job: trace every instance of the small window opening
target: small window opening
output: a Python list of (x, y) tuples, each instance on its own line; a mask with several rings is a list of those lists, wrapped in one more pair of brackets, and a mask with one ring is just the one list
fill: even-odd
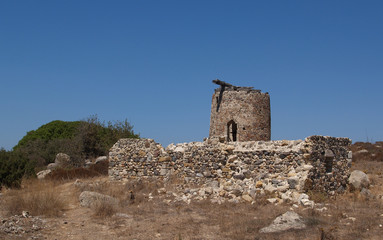
[(328, 157), (325, 159), (325, 163), (326, 173), (330, 173), (332, 172), (333, 162), (333, 158)]
[(325, 161), (325, 165), (326, 173), (330, 173), (332, 172), (333, 164), (334, 154), (331, 150), (327, 149), (326, 151), (325, 149), (324, 155)]

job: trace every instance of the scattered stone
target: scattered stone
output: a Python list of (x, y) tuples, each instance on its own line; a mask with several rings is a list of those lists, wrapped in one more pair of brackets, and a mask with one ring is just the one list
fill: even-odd
[(246, 194), (247, 195), (242, 195), (242, 199), (243, 199), (248, 202), (252, 202), (253, 200), (254, 199), (250, 196)]
[(299, 182), (299, 178), (297, 177), (292, 177), (287, 180), (288, 182), (289, 188), (291, 189), (295, 189)]
[(299, 195), (298, 201), (299, 203), (304, 199), (309, 200), (309, 196), (307, 194), (303, 193)]
[(83, 207), (91, 207), (95, 204), (99, 202), (102, 202), (113, 205), (117, 205), (119, 203), (118, 199), (112, 197), (107, 195), (102, 194), (95, 192), (87, 191), (85, 191), (81, 193), (79, 197), (80, 205)]
[(273, 184), (269, 184), (265, 186), (264, 190), (269, 193), (273, 193), (277, 191), (277, 188), (272, 185)]
[(373, 194), (370, 192), (371, 191), (365, 188), (362, 188), (362, 190), (360, 192), (361, 195), (367, 198), (373, 198)]
[(368, 153), (368, 150), (364, 149), (360, 150), (354, 153), (357, 154)]
[[(46, 222), (39, 217), (35, 217), (31, 215), (24, 210), (22, 215), (15, 215), (8, 218), (2, 218), (0, 225), (0, 232), (5, 233), (11, 239), (25, 239), (21, 236), (29, 235), (29, 239), (40, 239), (38, 232), (46, 227)], [(31, 237), (30, 234), (34, 234)]]
[(300, 203), (304, 206), (313, 208), (315, 204), (314, 202), (307, 199), (302, 199)]
[(310, 165), (307, 164), (303, 166), (303, 170), (306, 171), (308, 171), (312, 169), (313, 167), (314, 166)]
[(363, 172), (359, 170), (354, 170), (351, 174), (348, 180), (350, 185), (355, 189), (357, 190), (361, 190), (363, 188), (368, 188), (370, 183), (368, 176)]
[(26, 218), (30, 217), (30, 213), (27, 211), (22, 211), (22, 215), (25, 219)]
[(268, 202), (274, 204), (274, 203), (278, 203), (278, 199), (276, 198), (271, 198), (267, 199)]
[(327, 207), (324, 207), (320, 208), (315, 209), (320, 212), (323, 212), (328, 210), (328, 208)]
[(342, 186), (341, 186), (335, 191), (340, 194), (341, 194), (345, 192), (345, 188)]
[(49, 170), (53, 170), (59, 167), (60, 166), (56, 163), (51, 163), (47, 165), (47, 169)]
[(260, 232), (263, 233), (268, 233), (279, 232), (288, 230), (293, 229), (303, 229), (307, 227), (301, 217), (296, 213), (292, 211), (289, 211), (279, 216), (272, 222), (272, 224), (268, 226), (261, 229)]
[(98, 157), (95, 161), (95, 164), (97, 164), (108, 160), (108, 157), (106, 156), (102, 156)]
[(38, 179), (43, 179), (49, 174), (53, 171), (49, 169), (45, 170), (43, 170), (39, 172), (36, 174)]

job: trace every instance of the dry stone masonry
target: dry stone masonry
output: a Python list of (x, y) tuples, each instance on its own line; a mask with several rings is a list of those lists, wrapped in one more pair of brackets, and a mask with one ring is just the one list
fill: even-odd
[[(250, 202), (258, 195), (270, 194), (276, 197), (269, 201), (293, 200), (304, 205), (313, 205), (307, 195), (299, 193), (311, 190), (324, 192), (333, 195), (346, 189), (352, 155), (347, 149), (351, 143), (350, 139), (321, 136), (312, 136), (303, 140), (289, 141), (285, 140), (277, 141), (269, 141), (271, 136), (270, 115), (270, 98), (268, 93), (263, 93), (250, 87), (237, 87), (217, 79), (212, 81), (220, 86), (213, 95), (211, 109), (210, 131), (209, 138), (202, 142), (172, 144), (165, 148), (151, 139), (121, 139), (110, 149), (109, 158), (109, 174), (111, 179), (116, 180), (151, 177), (169, 179), (174, 176), (182, 180), (184, 184), (180, 185), (186, 194), (178, 198), (188, 202), (193, 196), (203, 200), (208, 195), (219, 202), (223, 199), (229, 199), (235, 202), (244, 201)], [(187, 188), (190, 184), (201, 187), (198, 189)]]
[(176, 176), (186, 182), (192, 181), (202, 185), (208, 183), (214, 185), (211, 194), (241, 198), (250, 200), (254, 198), (256, 194), (275, 193), (282, 199), (290, 199), (295, 193), (309, 190), (322, 191), (332, 195), (344, 190), (347, 186), (352, 155), (347, 149), (351, 143), (350, 139), (321, 136), (311, 136), (304, 140), (286, 141), (288, 140), (271, 141), (221, 142), (215, 138), (208, 139), (203, 142), (196, 142), (177, 144), (170, 144), (166, 149), (151, 139), (121, 139), (110, 149), (109, 158), (109, 175), (112, 180), (127, 180), (132, 178), (149, 177), (167, 178), (171, 176)]
[(219, 80), (214, 80), (212, 81), (222, 87), (215, 89), (212, 99), (211, 109), (210, 130), (209, 137), (220, 137), (229, 141), (257, 141), (261, 140), (266, 141), (270, 140), (271, 136), (270, 97), (268, 93), (263, 93), (259, 90), (256, 90), (251, 87), (237, 87)]

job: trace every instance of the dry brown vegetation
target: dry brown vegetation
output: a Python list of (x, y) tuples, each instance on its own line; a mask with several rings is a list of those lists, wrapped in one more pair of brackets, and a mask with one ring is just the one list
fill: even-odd
[[(354, 154), (353, 169), (359, 169), (367, 172), (371, 180), (370, 197), (356, 192), (347, 192), (334, 198), (330, 198), (322, 193), (310, 192), (309, 196), (319, 204), (314, 209), (301, 207), (295, 208), (290, 204), (282, 204), (276, 205), (266, 202), (267, 196), (259, 197), (255, 204), (243, 203), (236, 204), (232, 203), (214, 204), (208, 200), (200, 201), (193, 201), (189, 204), (182, 201), (177, 202), (172, 194), (182, 182), (178, 178), (173, 178), (166, 182), (150, 179), (143, 180), (133, 179), (127, 182), (111, 182), (105, 177), (83, 179), (75, 185), (73, 180), (54, 181), (50, 180), (24, 183), (21, 190), (11, 190), (3, 191), (1, 216), (6, 213), (20, 214), (20, 211), (27, 210), (33, 215), (44, 215), (49, 226), (40, 232), (46, 239), (230, 239), (366, 239), (381, 239), (383, 232), (383, 198), (383, 162), (371, 154), (369, 158), (359, 158), (358, 154)], [(268, 225), (279, 215), (284, 213), (292, 208), (304, 218), (307, 228), (302, 230), (294, 230), (270, 234), (259, 233), (260, 229)], [(84, 190), (99, 192), (119, 199), (119, 206), (99, 202), (92, 208), (81, 208), (78, 201), (79, 194)], [(40, 208), (30, 202), (39, 202), (47, 208)], [(159, 188), (166, 188), (166, 193), (158, 192)], [(380, 148), (376, 150), (367, 150), (377, 153)], [(0, 238), (7, 236), (0, 233)], [(11, 201), (19, 198), (24, 200)]]
[(108, 166), (109, 162), (107, 161), (103, 161), (96, 164), (92, 165), (88, 168), (83, 168), (83, 167), (64, 169), (66, 168), (60, 168), (55, 170), (46, 177), (47, 179), (52, 180), (58, 180), (60, 181), (65, 180), (76, 179), (91, 178), (95, 177), (106, 176), (108, 173)]
[(20, 189), (10, 189), (5, 192), (5, 198), (1, 200), (1, 205), (2, 211), (9, 215), (20, 215), (23, 211), (27, 211), (33, 215), (60, 216), (66, 205), (66, 199), (62, 198), (61, 194), (56, 191), (56, 183), (49, 181), (41, 181), (29, 179), (28, 181), (24, 181)]
[[(374, 161), (383, 162), (383, 142), (370, 143), (360, 142), (356, 142), (356, 143), (352, 145), (350, 149), (353, 153), (353, 161), (356, 162), (365, 162)], [(367, 150), (367, 152), (358, 152), (362, 150)]]

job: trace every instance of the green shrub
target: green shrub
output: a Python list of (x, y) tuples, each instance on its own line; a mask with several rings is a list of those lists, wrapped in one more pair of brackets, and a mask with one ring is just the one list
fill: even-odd
[(29, 177), (30, 176), (34, 176), (35, 174), (34, 170), (35, 166), (35, 162), (29, 160), (18, 153), (12, 152), (7, 151), (3, 149), (0, 149), (0, 186), (14, 187), (19, 187), (21, 183), (22, 178), (25, 176)]
[(52, 140), (57, 139), (72, 139), (76, 134), (77, 130), (82, 123), (81, 121), (68, 122), (57, 120), (44, 125), (43, 125), (36, 130), (29, 131), (18, 143), (13, 149), (16, 150), (33, 142), (38, 140), (44, 143), (47, 143)]
[[(97, 116), (93, 116), (83, 121), (66, 122), (57, 120), (43, 125), (36, 130), (28, 132), (10, 152), (0, 148), (0, 186), (3, 185), (10, 187), (19, 187), (23, 176), (33, 176), (35, 167), (41, 168), (54, 161), (56, 154), (62, 152), (68, 154), (75, 161), (87, 158), (92, 158), (107, 154), (112, 145), (121, 138), (137, 138), (140, 136), (134, 133), (132, 125), (126, 120), (122, 122), (118, 121), (113, 123), (109, 122), (106, 124), (98, 120)], [(107, 174), (107, 166), (96, 165), (98, 169), (76, 170), (64, 172), (60, 174), (69, 177), (83, 174), (88, 176), (103, 175)]]
[(67, 122), (63, 121), (53, 121), (40, 127), (36, 130), (28, 132), (19, 142), (14, 148), (15, 152), (32, 161), (36, 162), (37, 166), (44, 166), (54, 161), (56, 154), (62, 152), (68, 154), (75, 160), (95, 157), (103, 155), (107, 155), (109, 150), (114, 143), (121, 138), (138, 138), (139, 136), (133, 132), (133, 128), (126, 119), (122, 122), (118, 121), (114, 123), (110, 122), (107, 124), (100, 122), (96, 116), (93, 116), (84, 121)]

